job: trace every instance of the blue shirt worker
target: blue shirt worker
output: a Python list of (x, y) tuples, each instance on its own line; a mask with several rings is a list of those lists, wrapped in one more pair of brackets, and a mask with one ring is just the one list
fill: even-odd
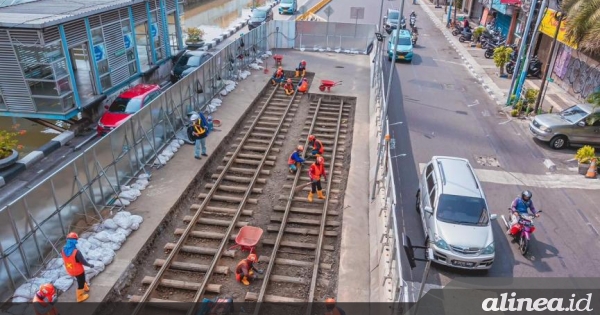
[(300, 144), (295, 151), (291, 154), (288, 160), (288, 164), (290, 173), (295, 173), (299, 168), (301, 164), (305, 162), (305, 161), (301, 156), (302, 151), (303, 153), (304, 147)]

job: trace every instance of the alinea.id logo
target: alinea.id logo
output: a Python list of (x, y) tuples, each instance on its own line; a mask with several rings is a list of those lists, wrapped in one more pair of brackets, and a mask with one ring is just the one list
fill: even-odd
[(482, 309), (485, 311), (500, 311), (504, 312), (511, 311), (515, 311), (519, 312), (524, 311), (578, 311), (582, 312), (585, 311), (590, 312), (594, 309), (590, 307), (592, 297), (591, 293), (585, 295), (586, 297), (577, 299), (576, 294), (571, 294), (571, 298), (567, 299), (559, 298), (534, 298), (516, 298), (516, 293), (512, 292), (509, 299), (508, 293), (499, 294), (501, 298), (487, 298), (482, 303)]

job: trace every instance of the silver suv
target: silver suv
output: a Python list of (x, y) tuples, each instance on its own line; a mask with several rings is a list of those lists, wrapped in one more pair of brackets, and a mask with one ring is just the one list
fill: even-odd
[(468, 160), (454, 157), (434, 156), (430, 162), (426, 164), (421, 176), (419, 189), (417, 195), (416, 210), (420, 213), (424, 231), (429, 247), (433, 250), (434, 262), (456, 268), (486, 270), (491, 268), (495, 257), (495, 248), (491, 220), (496, 219), (496, 215), (489, 213), (486, 199), (481, 186)]
[(533, 136), (541, 141), (548, 142), (551, 148), (558, 150), (565, 148), (572, 144), (582, 145), (583, 144), (600, 145), (600, 107), (596, 108), (590, 104), (578, 104), (567, 109), (559, 113), (545, 114), (538, 115), (530, 124), (529, 128)]
[(393, 9), (389, 9), (387, 10), (387, 14), (383, 19), (384, 27), (387, 33), (390, 34), (394, 29), (398, 29), (398, 27), (400, 23), (401, 18), (400, 17), (400, 12), (397, 10)]

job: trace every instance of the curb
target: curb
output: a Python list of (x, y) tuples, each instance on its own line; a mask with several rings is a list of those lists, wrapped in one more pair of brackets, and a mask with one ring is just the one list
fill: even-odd
[(435, 24), (458, 54), (465, 64), (472, 76), (479, 82), (490, 98), (497, 105), (503, 108), (505, 104), (503, 101), (504, 95), (502, 91), (493, 81), (490, 77), (468, 52), (466, 49), (437, 18), (434, 12), (430, 9), (428, 5), (420, 1), (419, 4), (423, 9), (432, 21)]
[(37, 149), (19, 160), (12, 166), (0, 172), (0, 187), (4, 186), (18, 175), (37, 162), (48, 156), (53, 152), (60, 148), (74, 138), (74, 133), (70, 131), (65, 131)]
[[(238, 23), (233, 26), (230, 27), (224, 32), (220, 35), (216, 37), (212, 40), (208, 42), (200, 49), (198, 50), (202, 50), (206, 51), (211, 49), (215, 47), (227, 38), (230, 37), (246, 26), (248, 24), (249, 18), (248, 18), (244, 20), (246, 21), (240, 22)], [(269, 4), (270, 8), (272, 8), (277, 5), (277, 2), (271, 2), (273, 3)]]

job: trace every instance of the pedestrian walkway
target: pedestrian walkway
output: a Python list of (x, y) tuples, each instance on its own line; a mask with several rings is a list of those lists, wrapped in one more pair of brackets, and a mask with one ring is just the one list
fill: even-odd
[[(449, 35), (448, 39), (455, 47), (459, 53), (469, 62), (473, 69), (469, 68), (474, 74), (482, 77), (480, 81), (486, 90), (499, 105), (504, 105), (508, 98), (508, 93), (511, 83), (511, 77), (505, 78), (501, 78), (498, 74), (499, 70), (495, 65), (493, 59), (488, 59), (484, 57), (485, 50), (480, 48), (472, 47), (470, 43), (460, 43), (457, 36)], [(571, 95), (555, 83), (548, 81), (544, 99), (542, 105), (542, 110), (547, 111), (553, 106), (552, 112), (557, 112), (565, 109), (575, 104), (582, 102)], [(435, 4), (427, 0), (418, 1), (422, 8), (436, 21), (440, 22), (440, 24), (435, 23), (443, 30), (450, 31), (450, 29), (445, 28), (445, 21), (447, 17), (443, 7), (439, 8), (435, 8)], [(542, 81), (541, 79), (527, 78), (523, 88), (530, 88), (539, 89)], [(472, 25), (478, 25), (473, 22)]]

